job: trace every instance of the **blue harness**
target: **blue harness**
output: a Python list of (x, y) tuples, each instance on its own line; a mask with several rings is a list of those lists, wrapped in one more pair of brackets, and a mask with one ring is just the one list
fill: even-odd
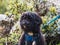
[(25, 34), (25, 41), (29, 41), (32, 42), (37, 40), (39, 38), (36, 36), (32, 36), (28, 34)]

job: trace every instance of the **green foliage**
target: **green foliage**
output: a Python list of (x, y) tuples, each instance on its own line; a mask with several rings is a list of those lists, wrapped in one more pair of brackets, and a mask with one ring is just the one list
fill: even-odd
[[(7, 8), (7, 12), (4, 14), (11, 15), (15, 15), (15, 19), (18, 20), (20, 15), (18, 15), (23, 13), (21, 12), (29, 11), (33, 11), (33, 3), (32, 2), (30, 3), (26, 2), (28, 1), (16, 0), (12, 1), (14, 0), (10, 0), (7, 6), (9, 6)], [(32, 3), (32, 4), (31, 5), (31, 3)]]
[(6, 12), (6, 0), (5, 2), (2, 0), (0, 0), (0, 14), (2, 14)]

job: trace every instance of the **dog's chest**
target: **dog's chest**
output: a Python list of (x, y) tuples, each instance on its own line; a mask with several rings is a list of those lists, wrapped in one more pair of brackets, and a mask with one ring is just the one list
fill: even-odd
[(36, 45), (37, 42), (39, 42), (39, 34), (31, 35), (33, 34), (28, 35), (30, 34), (25, 34), (25, 44), (28, 45)]

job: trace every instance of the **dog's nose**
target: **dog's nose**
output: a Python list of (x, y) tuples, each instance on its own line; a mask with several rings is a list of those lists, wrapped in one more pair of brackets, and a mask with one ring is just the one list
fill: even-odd
[(25, 25), (25, 21), (21, 21), (20, 23), (21, 25)]
[(23, 20), (22, 24), (25, 25), (25, 22)]
[(26, 22), (20, 22), (20, 25), (23, 27), (21, 28), (26, 28), (25, 23)]

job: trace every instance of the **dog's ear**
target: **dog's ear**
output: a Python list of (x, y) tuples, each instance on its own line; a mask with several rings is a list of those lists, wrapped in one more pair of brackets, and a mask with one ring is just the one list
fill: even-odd
[(35, 19), (35, 23), (38, 25), (42, 24), (42, 20), (40, 16), (37, 14), (36, 13)]
[(42, 19), (40, 18), (38, 19), (36, 19), (35, 23), (39, 25), (42, 24)]

